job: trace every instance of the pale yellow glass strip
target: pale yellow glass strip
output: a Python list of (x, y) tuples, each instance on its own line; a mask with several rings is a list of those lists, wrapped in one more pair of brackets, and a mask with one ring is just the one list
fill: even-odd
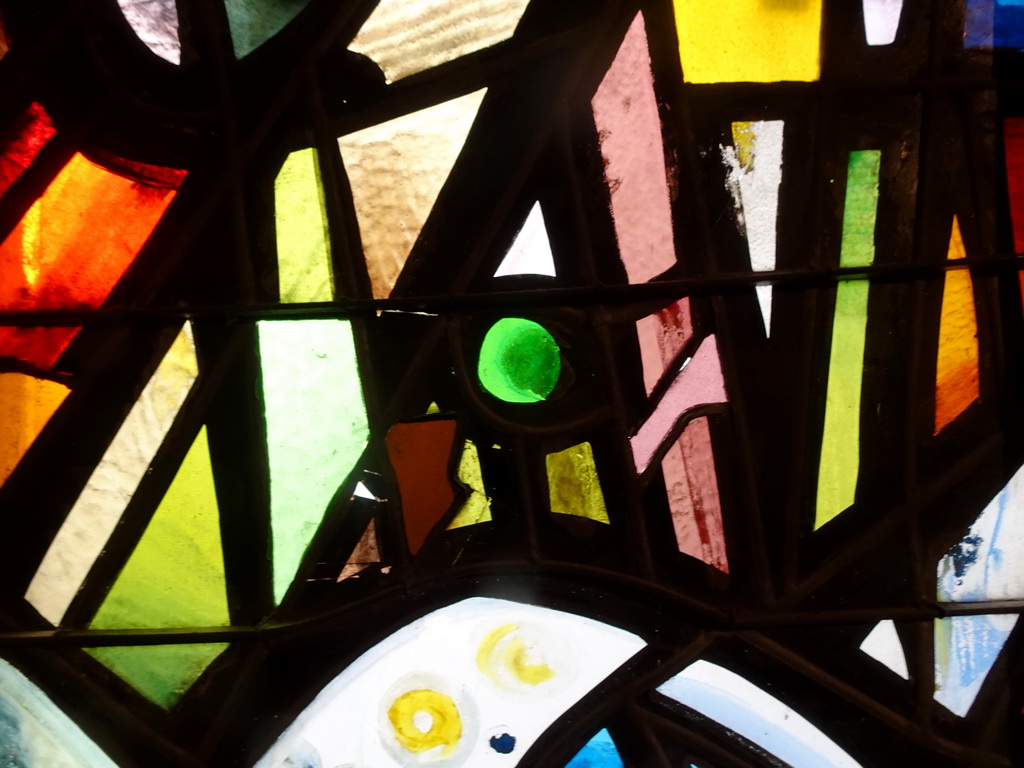
[(190, 326), (185, 324), (123, 423), (52, 542), (26, 592), (26, 599), (47, 619), (55, 625), (59, 624), (95, 561), (104, 548), (146, 472), (198, 375), (198, 365)]
[(741, 82), (816, 81), (820, 74), (820, 51), (822, 0), (674, 0), (675, 14), (683, 76), (686, 81), (696, 83)]
[(326, 212), (316, 152), (313, 147), (289, 153), (275, 180), (275, 219), (280, 299), (282, 303), (311, 302), (326, 302), (334, 299)]
[(389, 296), (416, 240), (464, 144), (486, 90), (481, 90), (341, 137), (338, 141), (349, 181), (374, 298), (385, 298)]
[(511, 36), (530, 0), (462, 0), (456, 3), (449, 0), (381, 0), (349, 46), (350, 50), (366, 55), (380, 66), (389, 83), (496, 44)]
[(491, 499), (487, 496), (477, 446), (470, 440), (465, 440), (457, 475), (459, 481), (470, 488), (470, 495), (448, 527), (449, 530), (492, 520), (491, 509)]

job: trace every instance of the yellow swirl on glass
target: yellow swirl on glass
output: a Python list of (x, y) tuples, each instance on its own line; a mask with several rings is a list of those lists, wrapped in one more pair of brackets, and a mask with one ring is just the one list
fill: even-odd
[(545, 663), (534, 663), (530, 655), (528, 646), (521, 637), (515, 634), (519, 628), (517, 624), (507, 624), (492, 630), (483, 640), (477, 655), (477, 666), (484, 675), (501, 688), (507, 688), (505, 674), (510, 674), (514, 680), (525, 685), (534, 686), (551, 679), (555, 676), (555, 672)]

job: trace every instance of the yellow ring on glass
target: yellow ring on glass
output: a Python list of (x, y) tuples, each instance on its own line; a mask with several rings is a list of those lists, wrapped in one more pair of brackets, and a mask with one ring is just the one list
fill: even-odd
[[(395, 736), (400, 745), (411, 752), (419, 754), (443, 746), (442, 757), (449, 757), (457, 746), (462, 734), (462, 721), (455, 701), (446, 694), (426, 689), (407, 691), (396, 699), (389, 708), (388, 715), (394, 729)], [(415, 722), (417, 714), (429, 716), (431, 725), (423, 731)]]

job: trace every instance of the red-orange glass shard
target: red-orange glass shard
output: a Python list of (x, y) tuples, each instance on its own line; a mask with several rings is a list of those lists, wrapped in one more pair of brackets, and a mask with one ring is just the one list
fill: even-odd
[[(958, 416), (979, 397), (979, 363), (978, 332), (972, 279), (968, 269), (949, 270), (945, 275), (940, 324), (936, 374), (936, 400), (934, 434), (938, 433)], [(948, 260), (965, 259), (966, 253), (957, 218), (954, 216), (948, 251)]]
[(395, 424), (387, 435), (388, 454), (398, 485), (408, 546), (412, 555), (418, 551), (431, 531), (457, 498), (448, 472), (457, 424), (454, 419), (435, 420)]
[(701, 560), (725, 573), (729, 572), (725, 537), (715, 463), (707, 417), (699, 417), (690, 423), (662, 461), (662, 466), (671, 514), (679, 551)]
[[(0, 310), (94, 309), (102, 304), (148, 238), (186, 175), (184, 171), (161, 169), (121, 162), (117, 174), (75, 154), (0, 246)], [(0, 356), (12, 356), (41, 367), (52, 366), (77, 332), (76, 328), (0, 328)]]
[(0, 196), (6, 193), (9, 188), (31, 164), (43, 147), (55, 133), (50, 117), (41, 104), (32, 103), (25, 112), (21, 114), (6, 136), (0, 158)]
[(1024, 118), (1007, 118), (1004, 123), (1004, 145), (1008, 190), (1014, 238), (1014, 248), (1017, 253), (1024, 252)]
[[(1004, 121), (1004, 144), (1008, 191), (1014, 239), (1014, 248), (1017, 253), (1024, 253), (1024, 118), (1009, 118)], [(1018, 276), (1022, 297), (1024, 297), (1024, 272), (1020, 272)]]

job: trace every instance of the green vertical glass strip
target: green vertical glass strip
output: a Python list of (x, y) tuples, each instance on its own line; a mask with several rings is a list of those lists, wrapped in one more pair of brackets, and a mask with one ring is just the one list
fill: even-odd
[(88, 653), (106, 666), (156, 704), (168, 710), (174, 706), (216, 658), (229, 647), (226, 643), (155, 645), (147, 646), (116, 646), (85, 649)]
[(308, 4), (308, 0), (225, 0), (226, 8), (235, 56), (240, 59), (251, 53), (280, 31)]
[(546, 462), (551, 512), (584, 517), (606, 524), (610, 523), (590, 442), (584, 442), (562, 451), (547, 455)]
[(275, 180), (275, 218), (280, 300), (285, 303), (332, 301), (333, 291), (327, 219), (316, 151), (312, 148), (292, 152), (286, 159)]
[[(151, 521), (90, 625), (94, 629), (162, 628), (224, 626), (230, 623), (226, 593), (219, 516), (205, 426), (198, 434)], [(90, 649), (91, 654), (156, 703), (169, 708), (227, 645), (216, 645), (186, 654), (180, 646)]]
[[(831, 343), (824, 426), (818, 478), (815, 529), (820, 528), (854, 503), (859, 469), (860, 408), (869, 293), (869, 282), (862, 280), (852, 280), (838, 283)], [(880, 150), (852, 151), (849, 161), (842, 233), (840, 267), (870, 266), (876, 253), (874, 239), (879, 189)]]
[(273, 584), (275, 601), (281, 602), (334, 495), (354, 466), (366, 445), (369, 433), (351, 327), (345, 320), (304, 320), (296, 321), (259, 321), (258, 332), (269, 461)]

